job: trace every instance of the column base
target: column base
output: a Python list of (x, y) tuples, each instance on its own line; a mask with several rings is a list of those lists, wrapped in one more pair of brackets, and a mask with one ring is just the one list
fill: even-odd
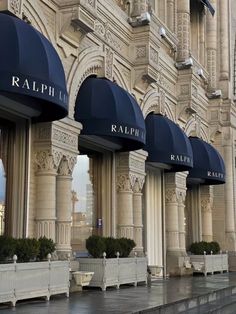
[(235, 232), (226, 232), (225, 239), (225, 250), (232, 251), (236, 251), (236, 246), (235, 239), (236, 241)]
[(58, 250), (56, 251), (58, 258), (58, 260), (69, 260), (67, 259), (72, 257), (72, 251), (70, 250)]
[(193, 274), (192, 267), (191, 269), (190, 259), (185, 251), (183, 251), (177, 250), (179, 251), (175, 251), (167, 252), (167, 276), (189, 276)]

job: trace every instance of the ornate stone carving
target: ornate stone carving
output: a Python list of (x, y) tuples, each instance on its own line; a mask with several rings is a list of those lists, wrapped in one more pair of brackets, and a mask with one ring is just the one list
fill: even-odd
[(209, 198), (206, 199), (206, 198), (202, 199), (201, 200), (201, 210), (203, 213), (208, 212), (212, 212), (212, 200)]
[(49, 171), (56, 170), (57, 168), (57, 166), (53, 155), (49, 150), (47, 151), (40, 151), (36, 152), (35, 157), (35, 163), (37, 167), (37, 170), (45, 171)]
[(116, 50), (120, 52), (122, 51), (123, 53), (125, 50), (125, 44), (114, 35), (110, 30), (110, 25), (107, 23), (104, 25), (97, 21), (95, 21), (95, 24), (94, 29), (95, 33), (103, 39), (107, 45), (109, 45), (111, 48)]
[(166, 189), (165, 198), (166, 202), (177, 202), (177, 197), (176, 190), (174, 189)]
[(146, 56), (146, 46), (142, 46), (144, 45), (140, 46), (137, 46), (136, 49), (136, 59), (143, 58), (147, 57)]
[(184, 204), (186, 196), (186, 192), (184, 191), (177, 191), (176, 196), (177, 194), (177, 200), (179, 204)]
[(113, 77), (113, 67), (114, 53), (110, 48), (106, 48), (105, 51), (105, 74), (106, 78), (110, 79), (111, 81)]
[(120, 193), (120, 191), (132, 192), (132, 189), (134, 185), (135, 180), (135, 176), (131, 175), (123, 174), (117, 176), (117, 189)]
[(15, 15), (19, 15), (20, 13), (21, 4), (21, 0), (11, 0), (10, 2), (10, 6), (12, 10)]
[(142, 190), (144, 183), (144, 177), (137, 177), (134, 183), (133, 190), (134, 193), (141, 193), (142, 191)]
[(55, 140), (59, 142), (70, 146), (73, 147), (73, 148), (78, 146), (78, 137), (77, 135), (73, 135), (56, 128), (54, 128), (53, 131), (52, 136), (53, 140)]
[(178, 12), (177, 23), (178, 27), (177, 28), (177, 36), (179, 41), (178, 44), (178, 55), (177, 59), (180, 61), (187, 59), (189, 56), (189, 49), (190, 45), (189, 40), (190, 18), (190, 16), (188, 12), (180, 12), (179, 14)]
[(58, 170), (58, 174), (62, 176), (67, 176), (71, 174), (71, 173), (68, 162), (67, 158), (64, 155), (59, 165)]
[(158, 52), (152, 47), (150, 47), (150, 60), (153, 61), (157, 66), (158, 62)]

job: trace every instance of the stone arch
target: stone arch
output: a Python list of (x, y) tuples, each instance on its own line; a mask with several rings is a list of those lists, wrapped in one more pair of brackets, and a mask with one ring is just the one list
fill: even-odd
[(96, 75), (101, 76), (104, 72), (104, 54), (100, 48), (96, 47), (92, 49), (89, 47), (84, 50), (80, 54), (72, 66), (68, 75), (67, 83), (69, 87), (69, 115), (73, 120), (75, 103), (79, 88), (83, 82), (86, 78), (92, 75)]
[(117, 65), (118, 64), (114, 64), (113, 68), (113, 72), (114, 78), (117, 82), (117, 84), (125, 89), (125, 90), (130, 91), (129, 85), (127, 81), (124, 76), (125, 75), (122, 75), (121, 71)]
[(158, 90), (150, 89), (144, 96), (141, 105), (141, 109), (143, 113), (145, 119), (147, 115), (152, 112), (158, 112), (159, 105), (160, 99), (160, 94), (156, 91)]
[(193, 116), (192, 118), (188, 120), (184, 129), (185, 132), (187, 136), (197, 136), (204, 140), (204, 141), (209, 142), (208, 136), (206, 131), (200, 125), (200, 129), (198, 133), (197, 130), (198, 127), (196, 119)]
[(24, 4), (23, 10), (27, 17), (28, 15), (32, 20), (32, 26), (33, 26), (45, 36), (53, 45), (56, 50), (57, 48), (55, 37), (52, 29), (51, 31), (49, 27), (47, 27), (48, 23), (46, 18), (41, 8), (38, 4), (37, 1), (31, 1), (27, 0)]
[(175, 122), (175, 116), (170, 107), (168, 103), (165, 103), (165, 114), (171, 121)]

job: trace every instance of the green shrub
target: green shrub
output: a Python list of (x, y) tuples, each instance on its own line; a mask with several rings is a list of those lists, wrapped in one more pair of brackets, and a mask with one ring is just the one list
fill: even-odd
[(44, 260), (46, 259), (48, 254), (52, 254), (55, 250), (56, 249), (56, 245), (53, 241), (52, 239), (49, 239), (45, 237), (41, 237), (38, 239), (39, 245), (39, 252), (38, 257), (40, 260)]
[(214, 255), (215, 254), (219, 253), (220, 249), (220, 247), (218, 243), (216, 242), (208, 242), (203, 241), (199, 242), (196, 242), (191, 244), (190, 249), (189, 249), (192, 254), (199, 255), (203, 255), (205, 250), (206, 254), (211, 254), (211, 250), (212, 251)]
[(120, 256), (123, 257), (128, 257), (133, 249), (136, 245), (136, 242), (135, 244), (134, 240), (126, 238), (120, 238), (118, 239), (120, 246)]
[(119, 239), (116, 239), (112, 237), (106, 237), (105, 239), (104, 237), (105, 243), (106, 249), (105, 247), (106, 257), (109, 258), (113, 258), (117, 256), (117, 252), (119, 252), (120, 254), (121, 249), (119, 241)]
[(0, 260), (1, 262), (11, 260), (14, 254), (15, 254), (16, 240), (11, 237), (7, 236), (0, 236)]
[(214, 241), (213, 241), (209, 243), (210, 249), (210, 251), (214, 252), (212, 253), (214, 254), (218, 254), (220, 251), (220, 246), (218, 242)]
[(15, 254), (17, 255), (19, 263), (20, 262), (24, 262), (35, 261), (37, 257), (39, 254), (39, 248), (40, 244), (39, 243), (36, 239), (32, 238), (26, 238), (22, 239), (17, 239), (16, 244)]
[(135, 243), (132, 239), (124, 238), (118, 238), (118, 239), (111, 237), (105, 237), (93, 235), (89, 237), (86, 241), (86, 247), (90, 255), (96, 258), (99, 258), (103, 256), (103, 252), (106, 252), (106, 257), (108, 258), (112, 258), (116, 257), (118, 251), (120, 253), (120, 257), (128, 257), (133, 248), (137, 245)]
[(106, 246), (104, 238), (100, 236), (95, 235), (91, 235), (86, 241), (86, 249), (88, 250), (89, 254), (95, 258), (99, 258), (102, 257), (103, 253), (106, 249)]

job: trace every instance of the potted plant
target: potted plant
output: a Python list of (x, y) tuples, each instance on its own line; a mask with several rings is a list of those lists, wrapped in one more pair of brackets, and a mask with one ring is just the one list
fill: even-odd
[[(0, 237), (0, 303), (11, 302), (14, 307), (18, 300), (44, 296), (48, 301), (51, 295), (65, 293), (69, 296), (69, 261), (51, 261), (51, 254), (55, 249), (55, 243), (50, 239), (45, 238), (35, 239), (29, 238), (19, 239), (15, 239), (11, 237), (1, 236)], [(46, 255), (47, 257), (47, 261), (45, 261)]]
[(86, 240), (86, 247), (90, 256), (87, 258), (79, 258), (79, 270), (82, 271), (93, 272), (94, 274), (88, 286), (99, 287), (104, 291), (109, 286), (116, 286), (118, 289), (121, 284), (126, 284), (131, 283), (135, 285), (139, 282), (143, 282), (147, 283), (147, 258), (134, 256), (130, 258), (130, 253), (136, 245), (132, 239), (123, 238), (117, 239), (111, 237), (91, 236)]
[(193, 266), (193, 272), (204, 273), (205, 276), (209, 273), (213, 274), (215, 272), (220, 272), (227, 271), (227, 273), (229, 268), (228, 263), (228, 254), (222, 254), (222, 252), (218, 243), (214, 241), (210, 242), (202, 241), (201, 242), (197, 242), (193, 243), (192, 244), (189, 249), (190, 253), (191, 253), (190, 258), (191, 263)]

